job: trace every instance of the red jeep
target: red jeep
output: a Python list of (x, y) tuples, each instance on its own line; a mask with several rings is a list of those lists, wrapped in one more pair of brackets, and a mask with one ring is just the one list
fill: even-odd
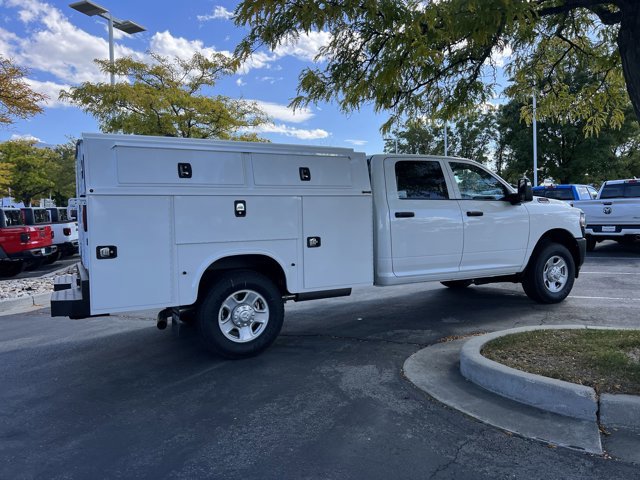
[(0, 276), (13, 276), (18, 274), (27, 266), (40, 264), (45, 259), (56, 251), (58, 247), (52, 246), (53, 235), (50, 225), (34, 226), (26, 226), (20, 209), (10, 208), (1, 208), (0, 213)]

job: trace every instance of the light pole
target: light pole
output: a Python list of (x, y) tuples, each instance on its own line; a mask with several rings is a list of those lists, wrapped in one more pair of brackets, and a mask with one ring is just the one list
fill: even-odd
[(537, 102), (535, 88), (533, 91), (533, 185), (534, 187), (538, 185), (537, 157)]
[(88, 16), (100, 16), (108, 21), (109, 31), (109, 51), (110, 63), (112, 70), (110, 74), (110, 82), (112, 86), (115, 85), (115, 76), (113, 71), (114, 61), (114, 52), (113, 29), (114, 27), (128, 34), (133, 34), (145, 31), (145, 28), (130, 20), (121, 20), (115, 17), (105, 8), (97, 4), (87, 0), (83, 0), (69, 5), (72, 8)]

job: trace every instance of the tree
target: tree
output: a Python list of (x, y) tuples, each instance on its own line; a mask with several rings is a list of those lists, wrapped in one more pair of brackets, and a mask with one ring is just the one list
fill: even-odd
[(19, 140), (15, 141), (8, 141), (0, 144), (0, 167), (9, 170), (9, 180), (6, 187), (11, 189), (12, 195), (26, 206), (31, 204), (32, 199), (43, 196), (48, 196), (55, 184), (52, 177), (56, 169), (54, 158), (55, 153), (52, 149), (36, 147), (34, 141)]
[(46, 99), (45, 95), (34, 92), (24, 80), (27, 71), (17, 66), (10, 60), (0, 55), (0, 123), (5, 125), (13, 123), (15, 117), (22, 118), (27, 118), (43, 111), (38, 103)]
[(250, 140), (259, 140), (255, 134), (246, 131), (266, 122), (266, 117), (255, 103), (233, 99), (219, 95), (210, 97), (202, 93), (203, 89), (213, 87), (221, 76), (230, 73), (230, 60), (220, 53), (208, 58), (196, 52), (190, 60), (171, 59), (151, 52), (151, 62), (147, 63), (129, 57), (119, 58), (112, 67), (108, 61), (96, 60), (103, 71), (126, 77), (130, 82), (120, 82), (113, 86), (103, 83), (84, 83), (61, 93), (60, 98), (76, 105), (97, 118), (102, 131), (149, 135)]
[(54, 154), (52, 158), (53, 163), (52, 167), (51, 178), (53, 182), (51, 193), (53, 199), (58, 206), (66, 206), (69, 198), (75, 197), (76, 191), (75, 162), (75, 157), (76, 141), (70, 140), (65, 144), (56, 146), (53, 150)]
[[(448, 146), (447, 151), (448, 155), (472, 159), (485, 164), (490, 161), (497, 137), (496, 122), (496, 113), (490, 109), (485, 112), (477, 110), (471, 111), (466, 115), (455, 118), (453, 122), (448, 124)], [(385, 139), (385, 152), (395, 152), (395, 139), (398, 145), (398, 153), (443, 155), (444, 151), (444, 128), (442, 123), (425, 121), (418, 119), (408, 120), (403, 129), (395, 129), (392, 133), (393, 139)]]
[[(621, 126), (628, 97), (632, 101), (636, 118), (640, 118), (640, 2), (633, 0), (459, 0), (422, 1), (418, 0), (343, 0), (242, 0), (236, 10), (236, 24), (249, 26), (250, 30), (235, 50), (240, 62), (262, 45), (274, 49), (304, 33), (318, 30), (331, 32), (331, 41), (319, 51), (320, 66), (303, 70), (299, 78), (298, 95), (292, 102), (294, 106), (335, 99), (343, 110), (350, 111), (370, 102), (379, 110), (391, 111), (393, 116), (382, 127), (385, 132), (401, 117), (451, 118), (488, 101), (497, 87), (496, 56), (513, 51), (508, 69), (514, 83), (510, 93), (523, 100), (535, 85), (539, 90), (539, 116), (554, 118), (570, 110), (574, 117), (586, 120), (586, 134), (597, 133), (604, 125)], [(571, 92), (561, 77), (560, 64), (581, 61), (591, 73), (590, 81), (579, 91)]]
[[(539, 179), (552, 178), (559, 183), (591, 183), (598, 184), (605, 180), (615, 178), (630, 178), (640, 170), (640, 129), (634, 118), (634, 114), (630, 107), (626, 111), (625, 119), (619, 129), (606, 126), (602, 128), (598, 137), (583, 135), (585, 121), (561, 122), (549, 119), (539, 122), (537, 134)], [(499, 169), (505, 178), (514, 182), (524, 174), (532, 179), (532, 133), (530, 128), (524, 128), (520, 121), (520, 113), (522, 106), (518, 101), (514, 100), (501, 107), (498, 119), (498, 126), (502, 156)]]

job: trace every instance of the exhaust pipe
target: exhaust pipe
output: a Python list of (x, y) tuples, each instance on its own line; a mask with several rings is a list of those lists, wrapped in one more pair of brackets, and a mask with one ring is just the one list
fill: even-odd
[(172, 315), (172, 309), (170, 308), (165, 308), (158, 313), (157, 318), (157, 325), (156, 325), (159, 330), (163, 330), (167, 328), (168, 322)]

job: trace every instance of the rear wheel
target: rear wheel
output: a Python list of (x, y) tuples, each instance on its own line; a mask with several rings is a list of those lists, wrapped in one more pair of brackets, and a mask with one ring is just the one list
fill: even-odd
[(525, 273), (522, 283), (525, 293), (534, 301), (547, 304), (560, 302), (566, 298), (571, 291), (575, 278), (575, 263), (573, 257), (567, 248), (560, 244), (551, 243), (542, 247), (531, 261)]
[(240, 358), (253, 356), (262, 352), (274, 342), (281, 330), (284, 318), (284, 305), (280, 291), (268, 277), (252, 271), (235, 271), (222, 274), (213, 284), (197, 311), (196, 320), (204, 346), (212, 352), (230, 358)]
[(12, 277), (17, 275), (23, 271), (25, 266), (24, 261), (20, 260), (15, 261), (4, 261), (0, 262), (0, 277)]
[(455, 280), (453, 281), (447, 281), (439, 282), (443, 285), (449, 288), (456, 289), (460, 289), (465, 288), (471, 285), (474, 282), (471, 280)]
[(44, 261), (44, 265), (52, 264), (59, 260), (62, 254), (61, 250), (59, 248), (56, 252), (48, 256)]

